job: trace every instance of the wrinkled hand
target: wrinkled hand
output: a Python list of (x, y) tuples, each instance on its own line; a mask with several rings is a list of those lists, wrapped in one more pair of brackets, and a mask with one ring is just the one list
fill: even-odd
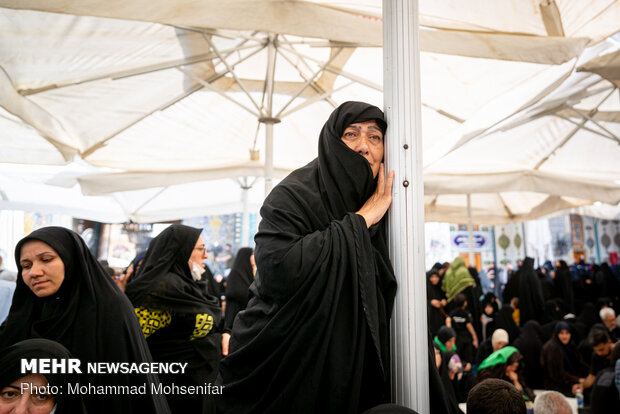
[(223, 333), (222, 336), (221, 340), (222, 354), (223, 356), (227, 356), (229, 352), (229, 343), (231, 335), (228, 333)]
[(372, 196), (367, 200), (360, 210), (356, 213), (362, 216), (365, 220), (368, 228), (380, 221), (387, 211), (391, 204), (392, 200), (392, 188), (394, 176), (394, 171), (390, 170), (386, 181), (385, 176), (384, 165), (382, 162), (378, 175), (378, 181), (376, 189)]

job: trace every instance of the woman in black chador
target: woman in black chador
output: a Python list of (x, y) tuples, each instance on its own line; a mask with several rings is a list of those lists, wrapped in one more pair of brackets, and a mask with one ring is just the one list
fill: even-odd
[(443, 308), (447, 305), (445, 292), (441, 288), (441, 280), (439, 274), (436, 270), (431, 270), (427, 277), (427, 292), (426, 290), (428, 305), (428, 325), (431, 336), (435, 336), (441, 326), (445, 325), (446, 319), (446, 315)]
[[(220, 334), (214, 331), (221, 319), (221, 311), (218, 298), (208, 294), (207, 282), (203, 280), (206, 255), (205, 243), (200, 236), (201, 229), (175, 224), (167, 228), (151, 241), (139, 273), (128, 285), (127, 293), (138, 315), (143, 332), (155, 361), (189, 363), (184, 374), (160, 374), (163, 385), (205, 386), (215, 381), (220, 357)], [(187, 394), (173, 393), (166, 394), (172, 413), (213, 413), (215, 409), (213, 400), (217, 396), (201, 392)]]
[(383, 138), (386, 128), (382, 112), (376, 107), (360, 102), (346, 102), (334, 111), (320, 133), (318, 158), (290, 174), (269, 194), (260, 212), (262, 219), (256, 238), (255, 258), (258, 269), (246, 310), (238, 314), (232, 333), (229, 356), (221, 361), (219, 383), (224, 386), (223, 397), (217, 400), (218, 410), (223, 413), (358, 413), (389, 400), (389, 323), (396, 287), (395, 278), (388, 255), (383, 217), (391, 202), (392, 171), (385, 180), (383, 164)]
[(544, 302), (542, 290), (539, 279), (534, 269), (534, 258), (526, 257), (518, 272), (519, 276), (519, 293), (520, 325), (524, 326), (527, 321), (532, 320), (539, 321), (543, 311)]
[(576, 346), (572, 340), (571, 328), (569, 324), (563, 321), (561, 321), (556, 324), (554, 336), (544, 344), (540, 358), (541, 364), (544, 371), (543, 384), (545, 389), (558, 391), (568, 396), (573, 396), (579, 387), (581, 389), (580, 378), (585, 378), (588, 374), (588, 367), (580, 356)]
[(575, 313), (572, 277), (569, 267), (564, 260), (558, 260), (556, 263), (556, 273), (554, 285), (555, 296), (563, 300), (563, 308), (562, 310), (564, 315), (568, 313)]
[(146, 384), (147, 395), (100, 395), (88, 394), (83, 396), (88, 413), (169, 413), (164, 395), (150, 393), (150, 383), (159, 384), (157, 376), (150, 374), (93, 374), (85, 370), (87, 362), (153, 362), (131, 304), (90, 252), (86, 244), (76, 232), (60, 227), (46, 227), (33, 232), (18, 243), (15, 250), (15, 257), (18, 268), (17, 285), (8, 317), (0, 329), (0, 349), (29, 338), (43, 338), (55, 341), (65, 346), (75, 357), (80, 359), (83, 370), (81, 383), (96, 386), (141, 386)]

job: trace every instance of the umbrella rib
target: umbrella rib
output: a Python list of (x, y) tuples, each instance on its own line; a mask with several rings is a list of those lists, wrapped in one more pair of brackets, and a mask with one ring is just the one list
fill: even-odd
[(324, 99), (334, 93), (350, 86), (356, 82), (350, 81), (350, 82), (328, 92), (324, 92), (320, 95), (315, 96), (307, 99), (304, 102), (288, 111), (281, 114), (279, 116), (280, 119), (284, 118), (295, 112), (300, 110), (311, 104)]
[(260, 117), (260, 114), (256, 112), (229, 96), (223, 91), (210, 84), (210, 83), (201, 79), (197, 77), (192, 73), (188, 71), (183, 69), (178, 69), (182, 72), (195, 81), (198, 82), (206, 88), (218, 94), (224, 98), (234, 103), (254, 116), (258, 118)]
[[(22, 89), (17, 91), (23, 96), (28, 96), (48, 91), (82, 84), (106, 79), (110, 79), (114, 80), (151, 73), (164, 70), (171, 69), (182, 66), (194, 64), (212, 60), (218, 56), (214, 53), (207, 53), (181, 59), (136, 68), (92, 77), (84, 79), (48, 85), (34, 89)], [(232, 53), (238, 50), (238, 48), (225, 50), (228, 53)], [(247, 49), (256, 47), (256, 46), (243, 46), (242, 49)]]
[(229, 30), (216, 29), (202, 28), (196, 28), (185, 26), (175, 25), (171, 25), (173, 27), (184, 30), (196, 32), (196, 33), (207, 34), (213, 35), (218, 37), (233, 40), (238, 39), (242, 39), (255, 41), (261, 45), (265, 40), (255, 38), (255, 35), (260, 32), (256, 30), (250, 34), (246, 34), (241, 31)]
[[(310, 82), (310, 87), (320, 94), (320, 98), (312, 100), (312, 102), (322, 99), (327, 98), (326, 100), (334, 107), (338, 106), (329, 96), (335, 91), (326, 92), (314, 82)], [(308, 81), (308, 79), (298, 66), (284, 53), (279, 52), (281, 56), (290, 64), (297, 69), (298, 72), (304, 81)], [(285, 117), (296, 111), (298, 109), (293, 109), (282, 114), (280, 117), (281, 118)], [(307, 69), (312, 70), (306, 62), (304, 62), (302, 57), (299, 58), (302, 60), (307, 67)], [(302, 109), (297, 107), (295, 108)]]
[[(254, 115), (259, 116), (253, 112), (215, 88), (209, 83), (216, 81), (227, 73), (227, 70), (212, 76), (206, 82), (196, 77), (191, 73), (183, 72), (199, 84), (157, 108), (120, 129), (106, 138), (93, 145), (81, 154), (84, 159), (97, 150), (105, 145), (105, 143), (124, 131), (141, 121), (147, 117), (158, 111), (162, 111), (175, 104), (181, 100), (200, 90), (204, 87), (208, 88), (223, 95), (226, 98), (231, 100)], [(234, 64), (238, 64), (244, 61), (259, 52), (263, 48), (257, 48), (256, 50), (240, 59)], [(179, 71), (183, 71), (180, 67)], [(245, 42), (244, 40), (241, 44)]]
[[(611, 138), (616, 140), (616, 141), (620, 142), (620, 138), (599, 123), (590, 116), (587, 114), (577, 110), (573, 107), (572, 106), (568, 106), (568, 108), (583, 118), (588, 120), (595, 124), (597, 126), (602, 130), (608, 134)], [(615, 88), (612, 90), (612, 94), (614, 92)]]
[[(609, 139), (613, 141), (618, 141), (618, 138), (612, 135), (612, 136), (606, 134), (600, 131), (598, 131), (584, 125), (580, 128), (584, 130), (600, 136), (604, 138)], [(577, 122), (569, 118), (559, 114), (552, 114), (555, 116), (572, 124), (579, 126), (580, 124)]]
[(564, 38), (565, 34), (560, 13), (557, 5), (555, 0), (552, 0), (544, 2), (540, 1), (539, 8), (541, 13), (541, 17), (548, 36), (560, 36)]
[(502, 193), (498, 193), (498, 196), (509, 218), (514, 218), (515, 216), (510, 209), (503, 198), (501, 194)]
[[(250, 58), (262, 50), (266, 47), (266, 45), (262, 45), (262, 47), (258, 48), (247, 55), (241, 58), (235, 62), (232, 66), (235, 66), (241, 63)], [(210, 83), (214, 82), (229, 73), (228, 69), (218, 73), (206, 80)]]
[[(275, 83), (275, 71), (277, 56), (276, 52), (277, 48), (276, 44), (277, 34), (270, 33), (268, 37), (267, 56), (268, 60), (266, 69), (265, 80), (263, 84), (263, 87), (260, 112), (265, 115), (266, 118), (271, 118), (273, 114), (273, 98)], [(269, 132), (266, 130), (266, 140), (268, 141)], [(264, 111), (265, 107), (265, 99), (267, 100), (266, 105), (266, 112)], [(261, 122), (260, 118), (258, 122)]]
[[(302, 79), (307, 80), (306, 76), (298, 66), (287, 56), (280, 50), (280, 55), (286, 60), (294, 67), (296, 68), (298, 72)], [(310, 85), (317, 93), (322, 94), (326, 91), (315, 82), (313, 82)], [(311, 67), (306, 60), (302, 55), (298, 55), (300, 62), (304, 65), (307, 70), (312, 71)], [(325, 99), (332, 107), (336, 108), (338, 105), (331, 97), (327, 96)], [(283, 35), (279, 36), (284, 39), (284, 43), (288, 44), (292, 48), (294, 49), (289, 40)]]
[(371, 44), (353, 43), (348, 42), (328, 41), (303, 41), (305, 40), (294, 41), (286, 40), (284, 43), (288, 45), (297, 45), (295, 44), (306, 45), (312, 47), (323, 47), (354, 48), (361, 48), (359, 47), (368, 48), (379, 48), (380, 46), (375, 45)]
[[(302, 71), (286, 54), (280, 51), (280, 56), (281, 56), (294, 67), (295, 67), (300, 75), (305, 82), (307, 79), (306, 75)], [(309, 85), (314, 91), (320, 94), (326, 94), (325, 90), (318, 85), (314, 81)], [(338, 106), (336, 102), (331, 98), (330, 99), (329, 94), (325, 98), (326, 101), (335, 108)], [(305, 65), (308, 70), (312, 70), (303, 57), (299, 57), (300, 61)], [(286, 116), (292, 111), (290, 111), (281, 116)]]
[[(534, 170), (539, 170), (542, 165), (559, 149), (565, 145), (585, 124), (588, 121), (585, 119), (576, 127), (556, 146), (552, 150), (535, 165)], [(596, 107), (589, 111), (589, 116), (595, 115), (600, 105), (608, 99), (615, 90), (615, 86), (596, 106)]]
[(162, 188), (159, 191), (151, 197), (145, 201), (139, 206), (130, 214), (133, 216), (137, 214), (137, 213), (149, 203), (159, 196), (166, 190), (170, 187), (167, 186)]
[(428, 104), (422, 103), (421, 103), (424, 107), (428, 108), (443, 116), (448, 118), (461, 124), (465, 122), (465, 119), (463, 119), (439, 108), (434, 107)]
[(249, 177), (246, 176), (242, 177), (237, 177), (235, 181), (239, 184), (240, 188), (244, 190), (248, 190), (252, 188), (256, 182), (258, 177), (254, 177), (254, 178), (250, 184), (248, 184), (248, 178)]
[[(188, 76), (194, 80), (200, 83), (207, 88), (219, 94), (225, 98), (231, 101), (239, 106), (249, 112), (256, 117), (260, 117), (259, 115), (248, 108), (227, 95), (222, 90), (218, 89), (211, 85), (211, 83), (226, 75), (229, 72), (226, 70), (213, 76), (205, 81), (196, 77), (193, 73), (184, 72)], [(266, 45), (261, 46), (263, 47), (257, 49), (251, 53), (238, 60), (235, 64), (236, 65), (248, 59), (266, 47)], [(182, 71), (182, 69), (178, 69)]]
[[(162, 70), (170, 69), (182, 66), (194, 64), (212, 60), (219, 56), (215, 52), (210, 52), (192, 57), (175, 61), (167, 62), (163, 63), (130, 70), (124, 72), (120, 72), (109, 77), (113, 79), (118, 79), (145, 74)], [(244, 45), (242, 44), (220, 52), (228, 56), (233, 53), (242, 50), (256, 48), (256, 45)]]
[(174, 99), (163, 104), (135, 120), (124, 126), (120, 129), (116, 131), (103, 140), (99, 141), (80, 154), (82, 158), (86, 158), (96, 151), (104, 146), (107, 142), (115, 137), (119, 134), (125, 131), (138, 123), (149, 116), (156, 112), (161, 111), (173, 105), (177, 102), (198, 91), (204, 87), (201, 85), (197, 85), (192, 88), (176, 97)]
[(342, 50), (342, 48), (338, 48), (338, 50), (323, 64), (321, 66), (302, 86), (291, 98), (281, 109), (275, 117), (278, 118), (293, 101), (310, 85), (323, 70), (335, 59)]
[[(510, 130), (544, 116), (556, 115), (554, 114), (563, 107), (565, 101), (563, 101), (561, 105), (538, 112), (531, 111), (529, 116), (507, 123), (496, 130), (504, 132)], [(596, 95), (609, 89), (609, 84), (603, 87), (591, 90), (586, 93), (585, 92), (581, 92), (571, 95), (569, 99), (577, 99), (581, 100)], [(487, 131), (480, 136), (487, 136), (495, 131)], [(601, 83), (600, 80), (589, 85), (588, 87)]]
[[(333, 68), (329, 66), (325, 66), (324, 70), (331, 72), (349, 79), (368, 87), (376, 90), (383, 93), (383, 88), (379, 85), (375, 83), (362, 78), (340, 69)], [(316, 63), (321, 63), (321, 61), (317, 59), (302, 54), (296, 50), (283, 47), (281, 48), (299, 57), (312, 61)]]
[(243, 83), (239, 78), (235, 72), (233, 67), (228, 64), (225, 57), (221, 55), (214, 43), (207, 36), (203, 34), (203, 36), (208, 43), (219, 59), (225, 66), (228, 71), (233, 77), (235, 81), (243, 91), (259, 113), (261, 113), (261, 109), (259, 105), (255, 101)]

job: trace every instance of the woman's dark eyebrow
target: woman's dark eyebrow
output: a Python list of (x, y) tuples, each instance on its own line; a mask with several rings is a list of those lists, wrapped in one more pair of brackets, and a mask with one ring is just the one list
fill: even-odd
[(16, 390), (20, 391), (20, 387), (15, 386), (10, 384), (11, 385), (6, 385), (4, 388), (0, 389), (0, 391), (5, 388), (14, 388)]
[[(46, 252), (42, 252), (36, 255), (36, 257), (40, 257), (48, 254), (50, 255), (54, 255), (54, 253), (52, 252), (44, 251)], [(27, 259), (21, 259), (19, 263), (28, 262), (31, 260)]]

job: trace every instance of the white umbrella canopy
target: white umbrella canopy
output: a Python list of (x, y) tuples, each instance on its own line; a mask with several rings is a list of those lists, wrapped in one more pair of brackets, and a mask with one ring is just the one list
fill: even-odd
[(574, 208), (560, 212), (563, 214), (577, 214), (585, 216), (593, 217), (605, 220), (620, 220), (620, 204), (612, 205), (598, 202), (591, 205)]
[(179, 219), (211, 215), (228, 214), (235, 212), (258, 212), (263, 200), (264, 193), (260, 186), (254, 186), (248, 190), (247, 201), (243, 200), (239, 184), (231, 179), (223, 179), (219, 180), (211, 180), (207, 183), (203, 182), (195, 182), (163, 187), (158, 187), (141, 190), (125, 191), (111, 194), (125, 210), (129, 220), (138, 223), (151, 223), (169, 221)]
[[(591, 204), (594, 200), (616, 205), (620, 200), (620, 166), (617, 161), (620, 157), (620, 105), (616, 85), (592, 73), (571, 70), (570, 75), (554, 90), (541, 98), (537, 103), (517, 112), (489, 129), (463, 136), (440, 158), (429, 162), (425, 170), (425, 192), (427, 200), (427, 215), (439, 219), (467, 221), (465, 194), (472, 194), (472, 220), (477, 223), (486, 223), (528, 220), (559, 210)], [(587, 49), (577, 64), (620, 49), (620, 44), (612, 39)]]
[[(351, 2), (253, 1), (205, 2), (179, 1), (171, 2), (135, 0), (129, 2), (33, 1), (0, 1), (1, 6), (28, 10), (2, 9), (2, 25), (0, 86), (5, 90), (0, 105), (36, 129), (59, 150), (56, 162), (68, 162), (75, 153), (94, 165), (138, 171), (207, 168), (247, 161), (248, 149), (255, 146), (256, 118), (270, 115), (260, 95), (266, 85), (267, 35), (246, 30), (268, 30), (275, 33), (378, 46), (381, 42), (380, 1)], [(428, 137), (451, 130), (454, 122), (469, 120), (475, 110), (489, 104), (500, 107), (494, 99), (548, 68), (553, 73), (541, 80), (551, 86), (560, 74), (553, 64), (570, 61), (582, 51), (587, 42), (597, 42), (609, 35), (608, 16), (619, 8), (602, 1), (580, 7), (559, 1), (557, 7), (567, 21), (553, 19), (555, 9), (514, 1), (494, 2), (494, 7), (435, 2), (421, 2), (422, 42), (429, 81), (422, 94), (426, 107), (442, 116), (438, 120), (429, 115)], [(381, 51), (375, 48), (374, 58), (359, 66), (347, 65), (352, 48), (316, 47), (317, 42), (299, 46), (300, 38), (279, 38), (274, 91), (287, 93), (280, 108), (306, 83), (310, 84), (287, 110), (332, 90), (335, 78), (343, 66), (375, 89), (381, 89)], [(331, 104), (312, 114), (307, 106), (300, 118), (315, 126), (308, 138), (313, 145), (318, 127), (334, 104), (342, 102), (331, 93)], [(316, 152), (311, 144), (274, 161), (275, 166), (297, 166), (304, 161), (294, 155)], [(255, 115), (243, 111), (212, 90), (226, 92)], [(277, 135), (288, 138), (287, 127), (298, 120), (284, 118)], [(209, 160), (214, 142), (213, 136), (218, 138), (218, 161)], [(357, 95), (352, 87), (342, 90), (343, 100)], [(565, 34), (554, 33), (545, 18), (564, 30)], [(500, 34), (509, 44), (493, 44), (492, 37)], [(444, 53), (485, 58), (489, 60), (455, 58)], [(298, 133), (309, 128), (293, 126), (289, 129)], [(513, 98), (508, 101), (523, 105), (529, 102)], [(538, 40), (546, 45), (541, 51), (535, 47)], [(242, 30), (231, 34), (221, 29)], [(527, 41), (520, 52), (517, 45)], [(329, 70), (319, 71), (323, 63)], [(190, 145), (192, 151), (180, 153)], [(203, 142), (203, 149), (193, 144)], [(571, 47), (560, 47), (570, 41)], [(3, 156), (2, 161), (15, 161)]]
[(32, 165), (22, 164), (0, 164), (0, 209), (33, 211), (69, 215), (75, 217), (104, 222), (123, 222), (127, 220), (127, 215), (120, 204), (108, 196), (84, 196), (77, 185), (72, 185), (75, 181), (75, 176), (88, 173), (91, 169), (86, 166), (78, 164), (72, 164), (68, 166), (38, 166), (34, 170)]
[[(4, 73), (0, 72), (0, 84), (14, 92), (0, 99), (6, 109), (40, 132), (39, 146), (50, 143), (57, 148), (55, 159), (49, 156), (44, 162), (67, 163), (76, 154), (92, 165), (136, 171), (183, 170), (235, 165), (244, 166), (250, 159), (249, 149), (262, 149), (264, 139), (256, 140), (258, 118), (268, 115), (260, 100), (265, 76), (266, 36), (239, 34), (240, 39), (232, 40), (155, 24), (4, 9), (2, 17), (9, 34), (0, 40)], [(295, 151), (290, 151), (291, 143), (284, 142), (277, 147), (288, 151), (275, 151), (275, 164), (293, 167), (307, 160), (304, 153), (316, 151), (315, 147), (309, 148), (303, 137), (310, 136), (314, 142), (319, 126), (315, 120), (318, 112), (323, 120), (331, 107), (323, 102), (306, 109), (304, 117), (293, 117), (284, 126), (282, 136), (294, 136)], [(274, 88), (287, 88), (288, 96), (277, 95), (275, 105), (286, 105), (292, 92), (298, 91), (305, 82), (301, 76), (312, 71), (305, 68), (296, 69), (281, 58), (275, 73), (281, 82)], [(22, 146), (22, 154), (0, 152), (2, 162), (19, 160), (40, 164), (40, 159), (33, 157), (28, 146)], [(312, 57), (328, 59), (331, 49), (305, 47)], [(305, 95), (288, 106), (289, 111), (317, 91), (311, 88), (300, 92)], [(215, 64), (211, 59), (230, 55), (231, 45), (244, 43), (232, 56)], [(235, 104), (212, 89), (224, 92), (241, 104)], [(180, 62), (203, 60), (204, 62), (179, 67)], [(249, 57), (234, 67), (237, 84), (231, 75), (232, 65)], [(240, 84), (247, 92), (234, 92)], [(310, 68), (317, 63), (305, 61)]]
[[(577, 69), (579, 71), (585, 71), (595, 73), (607, 79), (620, 88), (620, 51), (615, 51), (610, 53), (600, 56), (589, 61), (584, 64)], [(614, 36), (617, 40), (620, 36)]]
[[(382, 105), (381, 48), (356, 47), (381, 45), (381, 1), (207, 1), (199, 3), (188, 0), (171, 2), (137, 0), (112, 2), (33, 0), (16, 2), (0, 0), (0, 24), (3, 28), (0, 51), (0, 131), (0, 161), (39, 164), (67, 164), (77, 156), (93, 166), (125, 171), (86, 176), (79, 180), (86, 194), (114, 194), (114, 200), (131, 199), (129, 192), (147, 188), (121, 209), (133, 220), (143, 220), (136, 209), (145, 212), (150, 198), (159, 191), (161, 197), (174, 193), (173, 187), (202, 179), (201, 192), (213, 194), (206, 181), (232, 177), (279, 177), (315, 158), (319, 130), (334, 106), (352, 98)], [(458, 144), (484, 134), (531, 107), (566, 82), (587, 45), (599, 43), (617, 30), (618, 2), (596, 1), (586, 5), (565, 1), (536, 3), (503, 0), (489, 4), (442, 1), (420, 1), (421, 47), (424, 159), (430, 173), (456, 172), (455, 168), (444, 170), (434, 164)], [(266, 157), (265, 122), (272, 118), (282, 119), (274, 128), (273, 171)], [(260, 158), (251, 161), (249, 149), (258, 150)]]
[(568, 197), (552, 196), (542, 193), (519, 191), (503, 191), (498, 193), (473, 193), (470, 198), (471, 212), (468, 216), (467, 201), (467, 194), (452, 194), (430, 195), (425, 196), (425, 222), (468, 223), (470, 216), (472, 223), (483, 225), (497, 225), (515, 222), (532, 220), (555, 212), (574, 208), (592, 203), (591, 201)]
[[(544, 63), (559, 63), (574, 57), (588, 43), (601, 41), (617, 31), (617, 17), (620, 7), (617, 1), (597, 0), (585, 3), (566, 0), (546, 0), (527, 2), (516, 0), (497, 0), (492, 3), (482, 0), (455, 2), (451, 0), (426, 0), (420, 2), (421, 46), (423, 51), (448, 54)], [(103, 4), (96, 1), (68, 0), (0, 0), (0, 7), (26, 9), (85, 16), (93, 16), (159, 23), (178, 27), (215, 28), (230, 30), (257, 30), (357, 44), (380, 45), (382, 41), (381, 15), (382, 0), (285, 0), (231, 0), (224, 2), (213, 0), (198, 2), (191, 0), (177, 0), (173, 2), (162, 0), (111, 0)]]
[[(35, 166), (27, 164), (14, 164), (0, 163), (0, 209), (33, 211), (69, 215), (75, 217), (107, 223), (118, 223), (130, 221), (138, 223), (153, 223), (207, 215), (226, 214), (233, 212), (258, 212), (263, 200), (263, 190), (256, 185), (251, 186), (257, 179), (244, 179), (234, 180), (229, 178), (202, 180), (200, 173), (195, 173), (189, 182), (177, 179), (178, 174), (164, 174), (149, 178), (158, 180), (148, 188), (125, 190), (132, 187), (132, 180), (146, 179), (144, 174), (125, 175), (123, 185), (117, 185), (113, 192), (103, 190), (97, 186), (99, 179), (113, 172), (92, 174), (93, 171), (101, 170), (80, 162), (74, 162), (64, 166)], [(101, 195), (84, 195), (83, 192), (89, 190), (94, 181)], [(247, 195), (243, 193), (242, 187), (247, 188)], [(83, 181), (81, 187), (77, 181)]]

